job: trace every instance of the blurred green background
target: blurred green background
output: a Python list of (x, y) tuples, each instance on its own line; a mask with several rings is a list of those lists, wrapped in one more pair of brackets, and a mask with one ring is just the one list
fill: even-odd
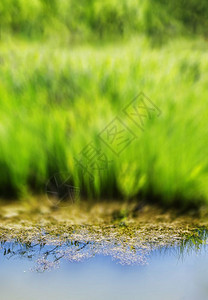
[[(208, 96), (208, 2), (204, 0), (200, 1), (132, 0), (126, 1), (76, 0), (2, 0), (0, 4), (0, 189), (1, 199), (10, 198), (21, 199), (31, 194), (42, 194), (47, 183), (54, 174), (69, 174), (71, 184), (80, 187), (82, 197), (94, 199), (144, 199), (167, 205), (177, 205), (184, 207), (208, 202), (208, 110), (207, 106)], [(136, 137), (118, 156), (102, 140), (99, 135), (115, 117), (119, 117)], [(144, 130), (140, 129), (122, 110), (142, 91), (161, 112), (159, 116), (153, 114), (150, 118), (146, 111)], [(89, 144), (96, 149), (90, 160), (84, 151)], [(77, 164), (76, 158), (81, 156), (82, 164)], [(98, 160), (104, 165), (98, 168)], [(106, 168), (106, 158), (109, 162)]]

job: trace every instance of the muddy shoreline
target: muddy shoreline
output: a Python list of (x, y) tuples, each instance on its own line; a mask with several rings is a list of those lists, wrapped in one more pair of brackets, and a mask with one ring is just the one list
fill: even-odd
[[(0, 238), (1, 246), (6, 254), (11, 254), (18, 255), (23, 253), (30, 256), (31, 249), (43, 248), (46, 246), (55, 246), (55, 256), (68, 259), (72, 261), (79, 261), (88, 258), (97, 254), (108, 255), (122, 264), (143, 264), (147, 262), (147, 257), (151, 252), (159, 249), (178, 248), (182, 252), (187, 250), (187, 246), (192, 249), (207, 243), (207, 235), (208, 223), (205, 216), (194, 216), (193, 211), (185, 215), (181, 215), (176, 211), (171, 210), (165, 212), (160, 208), (153, 206), (146, 205), (140, 210), (135, 212), (135, 208), (126, 204), (110, 203), (101, 203), (93, 205), (83, 204), (74, 204), (67, 207), (51, 207), (42, 202), (41, 206), (36, 203), (30, 206), (21, 204), (13, 204), (1, 206), (0, 223)], [(15, 250), (16, 244), (19, 248), (16, 254)], [(45, 251), (41, 259), (47, 255)], [(49, 263), (46, 259), (45, 263)]]

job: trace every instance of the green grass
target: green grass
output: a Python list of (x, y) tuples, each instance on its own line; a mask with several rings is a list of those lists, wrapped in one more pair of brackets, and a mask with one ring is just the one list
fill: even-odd
[(184, 1), (178, 0), (173, 1), (161, 0), (103, 0), (35, 0), (31, 1), (23, 0), (2, 0), (0, 4), (0, 40), (7, 38), (8, 35), (22, 37), (30, 39), (60, 39), (71, 44), (77, 42), (96, 41), (102, 39), (114, 39), (126, 38), (136, 34), (143, 33), (152, 38), (155, 43), (162, 42), (168, 38), (182, 34), (197, 34), (208, 35), (207, 27), (208, 23), (207, 17), (208, 13), (208, 5), (207, 0), (201, 0), (200, 3), (196, 0), (188, 0)]
[[(0, 190), (2, 196), (15, 196), (22, 197), (32, 192), (41, 193), (50, 177), (57, 172), (70, 173), (72, 185), (80, 186), (82, 194), (95, 198), (107, 197), (130, 198), (144, 198), (168, 205), (178, 204), (184, 206), (191, 204), (208, 203), (208, 128), (207, 123), (208, 111), (206, 102), (208, 98), (207, 83), (208, 62), (207, 43), (202, 40), (176, 39), (160, 48), (151, 48), (149, 39), (141, 37), (111, 45), (93, 46), (88, 45), (72, 47), (47, 43), (11, 41), (1, 44), (0, 65), (0, 168)], [(117, 115), (138, 137), (117, 157), (97, 136)], [(145, 120), (144, 132), (140, 129), (124, 114), (123, 109), (138, 93), (143, 91), (162, 112), (160, 116)], [(86, 145), (90, 143), (101, 149), (110, 162), (108, 170), (94, 173), (95, 179), (92, 183), (86, 173), (83, 177), (80, 168), (76, 166), (75, 159)]]

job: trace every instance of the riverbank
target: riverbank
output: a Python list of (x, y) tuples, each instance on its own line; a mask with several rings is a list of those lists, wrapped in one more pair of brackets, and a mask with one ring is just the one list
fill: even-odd
[[(173, 210), (166, 212), (155, 206), (144, 205), (141, 209), (137, 210), (135, 205), (126, 203), (122, 205), (117, 202), (109, 203), (102, 203), (90, 205), (85, 203), (75, 204), (63, 208), (51, 207), (44, 204), (37, 206), (29, 207), (28, 205), (16, 204), (6, 205), (1, 208), (0, 221), (0, 238), (2, 247), (10, 243), (14, 243), (28, 249), (24, 253), (29, 253), (34, 246), (42, 247), (43, 245), (54, 246), (56, 249), (55, 253), (62, 253), (63, 257), (67, 258), (73, 261), (79, 261), (97, 254), (107, 255), (123, 264), (143, 264), (147, 262), (149, 253), (156, 250), (173, 247), (179, 247), (187, 250), (187, 246), (196, 248), (203, 244), (206, 237), (206, 230), (208, 226), (207, 214), (202, 209), (200, 213), (191, 211), (184, 216)], [(45, 263), (47, 266), (47, 259)]]

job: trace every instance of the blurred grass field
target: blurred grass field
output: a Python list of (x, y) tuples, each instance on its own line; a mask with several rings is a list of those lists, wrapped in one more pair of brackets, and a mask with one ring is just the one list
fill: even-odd
[[(83, 7), (89, 9), (85, 12), (78, 5), (73, 8), (76, 14), (71, 16), (64, 5), (73, 5), (73, 1), (65, 1), (62, 7), (57, 1), (47, 2), (34, 1), (29, 4), (22, 0), (17, 5), (12, 1), (3, 1), (0, 7), (0, 13), (3, 7), (7, 12), (1, 20), (0, 67), (0, 184), (1, 198), (8, 197), (22, 198), (33, 193), (43, 193), (48, 179), (56, 173), (70, 174), (71, 185), (80, 187), (83, 196), (91, 198), (148, 199), (162, 204), (184, 206), (208, 203), (208, 128), (207, 124), (208, 114), (207, 102), (208, 94), (208, 59), (206, 35), (206, 20), (203, 16), (204, 10), (196, 12), (196, 18), (184, 17), (178, 12), (169, 16), (170, 5), (164, 5), (165, 1), (154, 1), (154, 5), (147, 6), (144, 1), (114, 2), (89, 1), (88, 5), (83, 1)], [(119, 117), (136, 137), (119, 155), (115, 155), (99, 138), (99, 134), (115, 117)], [(123, 110), (141, 91), (162, 111), (160, 115), (145, 119), (144, 132), (130, 120)], [(89, 163), (85, 162), (91, 169), (90, 173), (94, 176), (93, 180), (77, 166), (76, 159), (89, 143), (102, 152), (104, 157), (110, 162), (107, 169), (97, 170)], [(139, 4), (141, 16), (131, 20)], [(199, 24), (197, 16), (202, 16)], [(196, 23), (190, 25), (191, 20)], [(44, 20), (44, 7), (46, 16)], [(36, 11), (32, 5), (36, 5)]]

